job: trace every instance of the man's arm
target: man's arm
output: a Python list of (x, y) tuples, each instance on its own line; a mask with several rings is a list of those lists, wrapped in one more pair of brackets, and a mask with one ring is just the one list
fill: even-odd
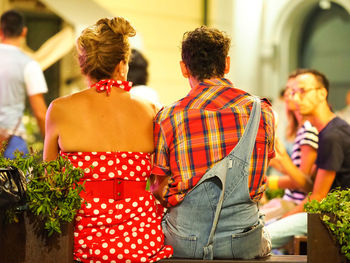
[(43, 94), (34, 94), (36, 95), (29, 96), (29, 100), (33, 114), (34, 115), (36, 119), (40, 130), (44, 138), (45, 134), (45, 118), (47, 110), (47, 107), (44, 98)]
[(276, 157), (270, 163), (270, 165), (290, 177), (294, 183), (294, 184), (303, 189), (307, 192), (311, 191), (312, 187), (312, 182), (311, 177), (309, 174), (314, 163), (315, 162), (317, 153), (316, 150), (309, 146), (305, 145), (301, 146), (301, 150), (302, 160), (301, 164), (300, 169), (296, 166), (294, 164), (289, 156), (280, 140), (276, 139), (275, 148), (276, 146)]
[(297, 206), (292, 210), (286, 214), (285, 213), (284, 217), (287, 216), (304, 211), (304, 205), (309, 199), (311, 200), (315, 200), (320, 201), (327, 196), (328, 193), (334, 181), (336, 175), (336, 171), (330, 171), (322, 169), (318, 169), (312, 193), (309, 197), (307, 197)]

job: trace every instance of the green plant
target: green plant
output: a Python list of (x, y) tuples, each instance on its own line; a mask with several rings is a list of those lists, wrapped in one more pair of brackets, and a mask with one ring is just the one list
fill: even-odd
[[(50, 237), (54, 232), (62, 233), (60, 227), (62, 222), (71, 222), (76, 214), (78, 209), (80, 209), (82, 200), (79, 193), (84, 190), (84, 185), (78, 183), (84, 175), (83, 169), (73, 167), (69, 160), (59, 156), (55, 161), (44, 162), (39, 154), (31, 154), (25, 157), (18, 153), (13, 161), (2, 157), (0, 159), (0, 167), (14, 166), (21, 170), (27, 177), (27, 185), (26, 198), (28, 209), (41, 220), (44, 222), (46, 228)], [(7, 212), (8, 215), (13, 216), (15, 211), (12, 209)]]
[(344, 190), (337, 189), (329, 193), (326, 198), (319, 202), (315, 200), (310, 201), (304, 205), (306, 211), (310, 213), (314, 213), (321, 214), (322, 221), (323, 221), (336, 238), (341, 248), (341, 252), (345, 255), (348, 260), (350, 260), (350, 198), (350, 189)]

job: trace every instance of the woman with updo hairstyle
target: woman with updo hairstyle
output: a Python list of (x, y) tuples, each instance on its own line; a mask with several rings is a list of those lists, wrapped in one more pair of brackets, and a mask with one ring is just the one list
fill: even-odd
[(44, 148), (44, 160), (53, 160), (62, 155), (69, 159), (74, 166), (84, 169), (85, 192), (81, 194), (84, 202), (75, 219), (74, 227), (74, 261), (79, 262), (152, 262), (172, 256), (172, 248), (164, 245), (164, 236), (160, 225), (164, 209), (158, 204), (152, 194), (146, 190), (146, 182), (151, 172), (151, 155), (154, 151), (153, 140), (153, 119), (156, 113), (155, 106), (130, 95), (131, 82), (126, 82), (130, 52), (129, 37), (135, 36), (135, 31), (128, 21), (119, 16), (112, 19), (101, 19), (94, 25), (85, 29), (77, 41), (77, 50), (81, 70), (87, 80), (88, 88), (80, 92), (54, 100), (49, 106), (46, 122), (46, 134)]

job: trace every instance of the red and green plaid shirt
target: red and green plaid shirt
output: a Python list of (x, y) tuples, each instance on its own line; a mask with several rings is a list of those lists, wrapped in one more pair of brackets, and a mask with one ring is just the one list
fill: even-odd
[[(249, 94), (241, 90), (235, 89), (229, 80), (223, 78), (206, 80), (190, 91), (187, 96), (171, 105), (162, 109), (157, 115), (154, 122), (155, 152), (152, 174), (162, 176), (168, 175), (172, 177), (169, 186), (164, 194), (169, 206), (174, 206), (181, 202), (187, 192), (192, 189), (204, 174), (216, 163), (228, 155), (235, 146), (244, 132), (244, 128), (248, 121), (253, 102)], [(270, 103), (266, 100), (262, 100), (262, 113), (255, 147), (252, 156), (252, 161), (250, 166), (249, 185), (251, 198), (256, 201), (260, 199), (265, 189), (266, 178), (265, 173), (269, 159), (274, 156), (274, 118)]]

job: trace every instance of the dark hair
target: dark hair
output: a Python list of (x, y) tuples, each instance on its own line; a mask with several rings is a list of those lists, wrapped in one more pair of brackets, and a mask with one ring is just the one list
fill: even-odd
[(201, 26), (193, 31), (186, 32), (183, 37), (182, 44), (182, 60), (190, 72), (190, 74), (198, 80), (201, 81), (215, 77), (222, 77), (224, 74), (226, 58), (230, 47), (231, 40), (225, 33), (214, 28), (209, 28), (205, 26)]
[(129, 63), (129, 70), (127, 80), (133, 82), (133, 86), (142, 85), (146, 85), (148, 80), (148, 73), (147, 69), (148, 65), (148, 62), (141, 52), (137, 51), (136, 49), (132, 49), (131, 53), (131, 57)]
[(329, 90), (329, 82), (325, 75), (318, 71), (313, 69), (297, 69), (291, 73), (288, 78), (295, 78), (300, 75), (307, 74), (311, 74), (315, 77), (319, 84), (321, 84), (327, 91), (328, 94)]
[(24, 17), (18, 11), (14, 10), (10, 10), (2, 14), (0, 21), (1, 27), (1, 32), (2, 30), (4, 36), (8, 38), (10, 38), (17, 37), (21, 35), (24, 27)]
[(128, 38), (136, 35), (135, 30), (128, 21), (121, 17), (115, 17), (111, 19), (105, 18), (99, 20), (96, 24), (85, 29), (79, 37), (77, 43), (78, 57), (82, 73), (97, 80), (106, 79), (111, 77), (117, 65), (122, 61), (128, 63), (130, 52), (130, 46)]

